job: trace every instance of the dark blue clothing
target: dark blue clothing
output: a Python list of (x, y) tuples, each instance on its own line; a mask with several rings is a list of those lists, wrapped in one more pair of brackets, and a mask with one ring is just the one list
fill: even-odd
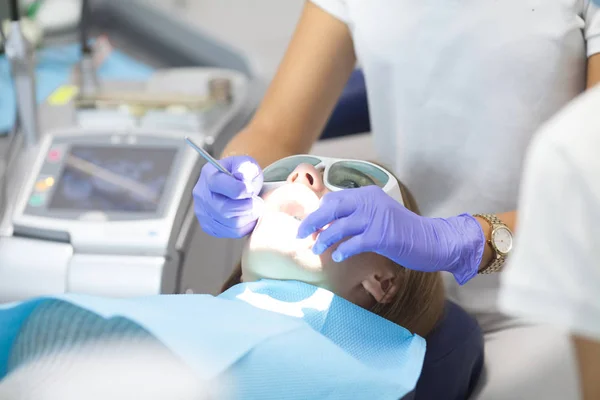
[(364, 76), (361, 70), (357, 69), (351, 75), (324, 129), (320, 138), (321, 140), (341, 137), (356, 134), (370, 132), (370, 121)]
[(425, 357), (423, 369), (415, 391), (403, 399), (428, 400), (461, 400), (468, 399), (475, 387), (482, 371), (484, 359), (484, 347), (483, 334), (476, 320), (460, 307), (453, 302), (447, 301), (443, 316), (437, 326), (427, 337), (427, 351)]

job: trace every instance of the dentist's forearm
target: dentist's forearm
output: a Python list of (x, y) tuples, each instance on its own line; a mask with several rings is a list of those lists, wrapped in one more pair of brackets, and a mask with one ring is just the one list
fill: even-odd
[[(482, 218), (476, 217), (476, 219), (480, 224), (486, 239), (486, 243), (484, 249), (482, 260), (479, 266), (479, 270), (481, 270), (487, 266), (491, 262), (494, 255), (494, 251), (491, 246), (488, 242), (491, 238), (492, 229), (489, 223)], [(512, 211), (508, 212), (502, 213), (496, 215), (503, 223), (507, 225), (510, 230), (514, 233), (516, 228), (517, 215), (517, 211)]]
[(600, 52), (590, 57), (588, 60), (587, 69), (588, 67), (587, 80), (587, 87), (588, 89), (594, 86), (600, 82)]
[(263, 168), (280, 159), (295, 154), (309, 153), (312, 143), (295, 142), (287, 143), (280, 138), (275, 134), (271, 134), (264, 129), (249, 126), (236, 135), (228, 144), (222, 153), (221, 158), (237, 155), (248, 155), (255, 159), (262, 168)]
[(579, 372), (582, 398), (584, 400), (600, 399), (600, 380), (598, 380), (598, 371), (600, 371), (600, 342), (595, 340), (594, 340), (576, 335), (573, 338), (575, 343), (575, 347), (579, 365)]
[(246, 154), (256, 159), (263, 168), (273, 162), (288, 155), (308, 152), (321, 133), (354, 68), (356, 61), (352, 39), (347, 26), (322, 9), (311, 2), (307, 2), (290, 44), (274, 78), (270, 85), (260, 106), (250, 124), (231, 141), (223, 152), (223, 156)]

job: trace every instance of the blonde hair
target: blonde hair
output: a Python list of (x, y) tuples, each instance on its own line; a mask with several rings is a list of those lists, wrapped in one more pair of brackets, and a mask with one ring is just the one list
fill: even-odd
[[(384, 260), (393, 264), (400, 272), (399, 289), (392, 301), (386, 304), (377, 304), (371, 311), (405, 328), (424, 337), (435, 328), (443, 313), (445, 301), (445, 294), (440, 273), (434, 272), (423, 272), (411, 270), (403, 267), (382, 256)], [(418, 214), (419, 210), (414, 198), (408, 189), (398, 180), (404, 203), (406, 208)], [(221, 287), (222, 292), (241, 282), (242, 269), (240, 262)]]
[[(391, 302), (384, 304), (377, 303), (371, 311), (420, 335), (424, 336), (431, 332), (442, 316), (445, 303), (445, 294), (441, 274), (437, 272), (423, 272), (408, 269), (389, 260), (401, 273), (400, 286), (396, 295)], [(419, 214), (419, 210), (416, 202), (410, 191), (398, 180), (406, 209)]]

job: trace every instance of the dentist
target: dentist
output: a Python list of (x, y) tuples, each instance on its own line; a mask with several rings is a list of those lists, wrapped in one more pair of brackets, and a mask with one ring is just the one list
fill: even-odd
[(600, 9), (588, 0), (524, 0), (461, 2), (390, 0), (308, 0), (284, 59), (254, 119), (226, 147), (222, 161), (236, 179), (205, 166), (194, 192), (197, 218), (205, 231), (217, 237), (240, 238), (251, 232), (261, 212), (260, 191), (263, 167), (290, 154), (307, 153), (319, 136), (358, 59), (365, 75), (374, 143), (381, 162), (390, 167), (415, 195), (423, 217), (390, 203), (381, 190), (367, 187), (343, 194), (332, 193), (324, 198), (320, 209), (303, 221), (298, 236), (305, 236), (332, 222), (331, 226), (321, 234), (314, 250), (317, 254), (347, 238), (332, 255), (337, 262), (365, 250), (380, 253), (406, 267), (422, 271), (447, 271), (447, 295), (477, 317), (487, 337), (493, 337), (486, 346), (488, 384), (484, 390), (500, 399), (521, 375), (513, 366), (520, 361), (537, 360), (558, 348), (558, 355), (546, 363), (542, 390), (539, 381), (521, 389), (520, 397), (571, 398), (570, 385), (561, 380), (569, 363), (566, 347), (541, 347), (547, 329), (502, 314), (497, 307), (498, 274), (512, 250), (512, 237), (517, 218), (515, 211), (525, 152), (536, 130), (563, 106), (600, 80)]

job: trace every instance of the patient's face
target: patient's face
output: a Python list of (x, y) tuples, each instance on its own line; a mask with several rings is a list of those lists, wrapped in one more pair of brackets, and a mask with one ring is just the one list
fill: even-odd
[(362, 307), (370, 308), (377, 302), (388, 302), (395, 295), (395, 291), (398, 269), (387, 259), (374, 253), (364, 253), (349, 258), (342, 262), (337, 263), (332, 260), (332, 254), (339, 242), (317, 257), (312, 251), (318, 232), (305, 239), (296, 239), (300, 222), (304, 217), (317, 209), (321, 199), (328, 191), (322, 180), (323, 172), (308, 164), (301, 164), (288, 176), (286, 184), (262, 195), (265, 202), (265, 212), (259, 220), (244, 249), (242, 260), (242, 281), (247, 282), (260, 279), (297, 280), (327, 289), (344, 298)]

